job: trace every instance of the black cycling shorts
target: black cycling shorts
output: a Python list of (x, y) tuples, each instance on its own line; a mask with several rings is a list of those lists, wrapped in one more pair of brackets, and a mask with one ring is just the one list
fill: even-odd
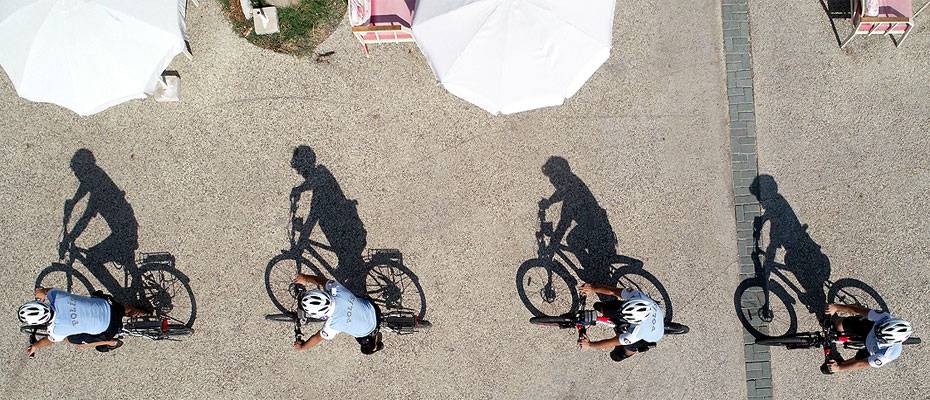
[(66, 338), (71, 344), (84, 344), (111, 340), (123, 329), (123, 317), (125, 312), (124, 308), (121, 304), (111, 301), (110, 302), (111, 318), (108, 326), (106, 330), (97, 334), (79, 334), (71, 335)]
[[(864, 342), (867, 336), (873, 329), (875, 324), (874, 322), (860, 316), (851, 316), (843, 319), (844, 334), (860, 338)], [(856, 354), (854, 358), (858, 360), (868, 359), (870, 355), (869, 351), (865, 348), (861, 348)]]

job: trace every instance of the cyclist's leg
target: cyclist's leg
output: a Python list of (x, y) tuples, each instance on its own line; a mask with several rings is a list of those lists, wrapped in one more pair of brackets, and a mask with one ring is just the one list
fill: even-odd
[(381, 331), (376, 330), (369, 335), (362, 337), (355, 338), (358, 343), (359, 343), (361, 352), (366, 355), (370, 355), (375, 353), (383, 349), (384, 345), (383, 344)]

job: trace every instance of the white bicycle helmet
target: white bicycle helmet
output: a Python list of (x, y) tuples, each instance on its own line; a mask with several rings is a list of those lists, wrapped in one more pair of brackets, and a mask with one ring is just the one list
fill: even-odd
[(632, 324), (640, 324), (652, 314), (652, 308), (650, 303), (642, 299), (631, 299), (624, 303), (621, 310), (621, 315), (624, 320)]
[(301, 300), (301, 304), (302, 308), (310, 317), (318, 319), (324, 319), (329, 317), (335, 309), (331, 296), (319, 289), (315, 289), (305, 292)]
[(20, 322), (29, 325), (44, 325), (49, 323), (52, 319), (52, 309), (44, 303), (37, 301), (31, 301), (22, 305), (19, 309), (18, 314)]
[(909, 338), (913, 332), (913, 329), (910, 323), (901, 319), (890, 319), (878, 325), (875, 331), (877, 338), (880, 342), (890, 344), (903, 342)]

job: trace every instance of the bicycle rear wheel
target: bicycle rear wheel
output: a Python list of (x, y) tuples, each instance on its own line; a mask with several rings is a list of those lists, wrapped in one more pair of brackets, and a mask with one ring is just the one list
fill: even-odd
[(814, 347), (816, 344), (816, 339), (814, 335), (806, 334), (794, 334), (796, 335), (791, 335), (776, 337), (766, 337), (757, 339), (754, 343), (759, 345), (774, 346), (808, 347)]
[(575, 323), (574, 319), (568, 317), (560, 316), (539, 316), (530, 318), (529, 322), (536, 325), (545, 326), (549, 326), (561, 328), (566, 328), (573, 327)]
[(426, 307), (425, 294), (417, 278), (407, 267), (397, 260), (393, 259), (373, 259), (365, 278), (365, 285), (366, 295), (380, 305), (389, 310), (399, 310), (404, 309), (411, 310), (417, 318), (425, 317)]
[(174, 268), (159, 264), (153, 264), (146, 266), (142, 265), (139, 280), (139, 300), (142, 307), (152, 310), (155, 316), (168, 318), (188, 327), (192, 327), (196, 318), (197, 306), (189, 280), (184, 274)]
[(655, 276), (637, 266), (628, 266), (618, 268), (613, 275), (612, 280), (618, 287), (631, 289), (642, 292), (658, 303), (665, 312), (664, 322), (671, 323), (674, 313), (670, 296), (665, 288)]

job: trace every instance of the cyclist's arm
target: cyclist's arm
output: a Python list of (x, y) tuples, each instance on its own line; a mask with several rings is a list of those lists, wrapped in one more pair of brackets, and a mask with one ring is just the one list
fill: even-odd
[(588, 345), (592, 348), (604, 350), (612, 349), (619, 345), (618, 338), (616, 335), (611, 338), (597, 341), (590, 341)]
[(48, 337), (44, 337), (28, 347), (27, 350), (27, 355), (32, 355), (40, 349), (55, 344)]
[(48, 288), (37, 287), (34, 292), (35, 298), (40, 301), (46, 301), (48, 293), (48, 292), (52, 289)]
[(590, 293), (592, 293), (616, 297), (620, 299), (621, 295), (622, 289), (614, 287), (598, 285), (591, 284), (587, 284), (582, 285), (582, 290), (583, 294), (587, 295)]
[(300, 351), (304, 351), (312, 348), (316, 346), (324, 340), (319, 332), (318, 332), (305, 341), (301, 342), (295, 342), (294, 346), (296, 350)]
[(96, 212), (95, 206), (89, 202), (82, 215), (78, 221), (77, 221), (72, 229), (67, 235), (65, 242), (72, 242), (78, 238), (83, 232)]
[(855, 305), (837, 304), (828, 304), (826, 311), (827, 314), (831, 314), (842, 313), (852, 315), (857, 315), (867, 319), (870, 311), (870, 309)]
[(294, 281), (297, 283), (305, 285), (313, 284), (321, 288), (325, 287), (325, 285), (329, 280), (322, 276), (307, 274), (298, 274)]

